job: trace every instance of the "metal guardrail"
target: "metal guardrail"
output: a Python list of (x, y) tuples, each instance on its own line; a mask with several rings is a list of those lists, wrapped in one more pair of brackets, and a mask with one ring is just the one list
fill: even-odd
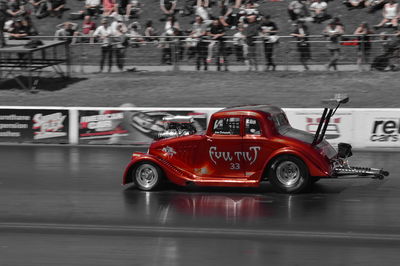
[[(208, 50), (208, 45), (213, 41), (206, 39), (202, 40), (204, 46), (202, 51), (199, 50), (197, 44), (187, 38), (189, 36), (138, 36), (131, 38), (127, 46), (122, 46), (120, 41), (114, 37), (113, 46), (109, 48), (113, 55), (113, 65), (119, 58), (126, 67), (135, 66), (150, 66), (171, 65), (175, 70), (179, 70), (182, 65), (195, 67), (198, 56), (207, 57), (210, 50), (213, 55), (210, 65), (220, 64), (232, 66), (246, 65), (241, 48), (236, 46), (232, 36), (225, 36), (222, 50), (218, 43)], [(395, 34), (371, 34), (368, 43), (369, 48), (365, 49), (365, 42), (358, 40), (360, 36), (352, 35), (343, 35), (340, 44), (340, 56), (337, 62), (340, 70), (340, 65), (358, 65), (360, 69), (368, 70), (373, 60), (380, 55), (384, 54), (384, 46), (387, 42), (386, 38), (394, 38)], [(72, 64), (81, 68), (88, 65), (93, 66), (99, 65), (102, 52), (102, 44), (98, 42), (90, 43), (88, 36), (77, 36), (73, 37), (61, 37), (65, 39), (71, 39), (70, 51), (71, 51)], [(268, 46), (273, 50), (272, 58), (273, 63), (286, 70), (290, 70), (293, 65), (301, 65), (297, 38), (290, 36), (279, 36), (279, 41)], [(326, 65), (329, 61), (330, 53), (327, 47), (328, 41), (324, 35), (310, 35), (307, 42), (310, 47), (311, 59), (307, 61), (307, 65)], [(265, 47), (266, 39), (257, 36), (253, 57), (261, 68), (267, 64), (267, 51)], [(394, 64), (400, 65), (400, 58), (396, 53), (391, 59)], [(31, 39), (54, 39), (54, 36), (32, 36)], [(219, 55), (224, 60), (217, 60)], [(155, 41), (145, 41), (153, 38)]]

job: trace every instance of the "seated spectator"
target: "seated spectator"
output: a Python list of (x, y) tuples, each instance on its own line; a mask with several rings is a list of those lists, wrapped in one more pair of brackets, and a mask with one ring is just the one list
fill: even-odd
[(172, 36), (173, 34), (173, 29), (175, 29), (180, 30), (180, 26), (178, 21), (176, 20), (175, 16), (172, 15), (167, 17), (167, 20), (164, 27), (164, 30), (167, 34), (168, 35)]
[(101, 0), (85, 0), (85, 3), (84, 10), (81, 12), (91, 17), (96, 16), (99, 14), (100, 14), (101, 2)]
[(196, 16), (200, 16), (203, 19), (204, 23), (209, 24), (211, 23), (209, 14), (207, 10), (207, 9), (209, 6), (209, 2), (206, 0), (197, 0), (196, 9), (195, 7), (195, 12)]
[(350, 10), (358, 8), (364, 8), (365, 6), (365, 0), (347, 0), (343, 1), (343, 4), (347, 6), (348, 10)]
[(138, 1), (140, 0), (130, 0), (126, 7), (126, 12), (125, 16), (126, 20), (130, 18), (138, 19), (140, 14), (141, 14), (142, 10), (142, 8), (143, 4)]
[(66, 0), (48, 0), (48, 11), (50, 12), (50, 16), (55, 16), (59, 18), (63, 18), (62, 17), (64, 10), (66, 2)]
[(184, 6), (182, 12), (181, 10), (181, 15), (184, 16), (189, 16), (195, 13), (195, 7), (197, 3), (197, 0), (185, 0)]
[(88, 38), (89, 38), (90, 43), (92, 43), (94, 42), (94, 38), (93, 36), (94, 32), (96, 29), (96, 23), (92, 21), (91, 16), (87, 15), (84, 18), (82, 25), (82, 30), (76, 35), (80, 36), (79, 40), (82, 41), (83, 41)]
[(111, 24), (110, 27), (110, 31), (111, 35), (115, 35), (118, 34), (118, 28), (122, 31), (126, 33), (128, 30), (127, 26), (123, 23), (123, 19), (124, 20), (122, 15), (116, 15), (114, 16), (114, 20)]
[(256, 9), (260, 6), (252, 1), (254, 0), (249, 0), (240, 8), (243, 10), (244, 10), (246, 15), (251, 14), (253, 14), (258, 15), (259, 13), (258, 9)]
[(29, 2), (33, 7), (33, 14), (39, 19), (46, 17), (49, 13), (48, 12), (47, 0), (30, 0)]
[(145, 25), (144, 36), (145, 36), (145, 40), (149, 42), (152, 41), (154, 41), (158, 38), (152, 37), (157, 35), (157, 33), (153, 26), (153, 22), (152, 20), (148, 20)]
[(128, 36), (130, 40), (131, 46), (135, 48), (139, 47), (139, 43), (142, 42), (144, 42), (144, 40), (141, 33), (140, 32), (141, 27), (139, 23), (137, 22), (132, 22), (128, 27), (128, 31), (126, 35)]
[(318, 23), (320, 23), (330, 18), (330, 17), (327, 13), (327, 3), (321, 0), (315, 0), (310, 6), (309, 11), (310, 9), (311, 17), (313, 18), (313, 22)]
[(70, 37), (77, 36), (78, 34), (77, 30), (78, 28), (78, 24), (76, 23), (69, 22), (67, 21), (56, 26), (58, 30), (56, 30), (55, 34), (56, 40), (65, 40), (72, 44), (76, 43), (76, 38), (67, 38)]
[(20, 18), (19, 18), (15, 20), (8, 32), (9, 39), (20, 40), (25, 40), (30, 38), (28, 38), (29, 34), (29, 30), (27, 26), (22, 23), (22, 19)]
[(113, 14), (118, 12), (116, 12), (117, 10), (115, 9), (119, 6), (116, 4), (116, 0), (103, 0), (103, 16), (106, 17), (113, 15)]
[(299, 20), (305, 21), (309, 21), (310, 20), (309, 16), (310, 17), (309, 11), (306, 5), (306, 0), (294, 0), (289, 4), (288, 8), (288, 12), (290, 19), (290, 20), (295, 22)]
[(177, 10), (176, 11), (177, 4), (177, 0), (160, 0), (160, 8), (163, 13), (164, 17), (161, 18), (160, 21), (165, 21), (169, 16), (174, 15)]
[(8, 15), (12, 17), (13, 18), (21, 17), (26, 14), (26, 12), (23, 4), (18, 0), (9, 0), (8, 4), (8, 8), (7, 11)]
[(399, 16), (399, 12), (398, 3), (396, 3), (396, 0), (389, 0), (389, 2), (384, 5), (383, 10), (383, 20), (378, 24), (373, 27), (375, 28), (379, 28), (385, 25), (388, 25), (397, 28)]
[(373, 13), (377, 11), (378, 10), (382, 9), (386, 3), (388, 3), (389, 0), (365, 0), (364, 4), (368, 9), (368, 13)]
[(219, 18), (222, 24), (226, 27), (236, 27), (237, 23), (237, 19), (236, 21), (237, 16), (233, 14), (233, 8), (227, 4), (225, 0), (221, 0), (220, 3), (220, 14)]

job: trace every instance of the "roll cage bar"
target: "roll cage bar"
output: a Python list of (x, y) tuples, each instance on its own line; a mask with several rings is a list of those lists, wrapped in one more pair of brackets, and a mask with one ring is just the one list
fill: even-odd
[(331, 117), (333, 117), (340, 105), (348, 102), (349, 101), (349, 97), (347, 95), (343, 94), (336, 94), (334, 98), (332, 99), (325, 100), (322, 102), (328, 104), (328, 107), (325, 107), (323, 112), (316, 132), (315, 133), (312, 145), (317, 145), (323, 140), (328, 126), (330, 121)]

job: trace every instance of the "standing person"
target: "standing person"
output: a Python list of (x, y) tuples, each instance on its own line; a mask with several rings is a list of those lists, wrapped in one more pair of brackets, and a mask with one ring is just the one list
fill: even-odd
[(111, 37), (111, 29), (108, 23), (107, 19), (102, 19), (101, 24), (96, 30), (93, 35), (95, 37), (101, 38), (100, 39), (102, 43), (101, 54), (100, 68), (100, 72), (102, 72), (104, 67), (104, 64), (107, 57), (108, 59), (108, 65), (109, 67), (108, 72), (111, 72), (112, 66), (112, 48)]
[(357, 64), (359, 68), (360, 71), (362, 71), (362, 65), (368, 63), (368, 58), (370, 53), (371, 45), (370, 38), (369, 34), (373, 34), (374, 33), (369, 27), (368, 23), (366, 22), (362, 22), (357, 28), (354, 33), (354, 35), (357, 35), (360, 42), (358, 46), (358, 51)]
[(116, 41), (117, 42), (113, 44), (113, 48), (111, 48), (115, 51), (116, 59), (117, 66), (120, 71), (123, 71), (125, 58), (126, 47), (128, 46), (129, 42), (127, 36), (127, 27), (123, 24), (118, 24), (116, 29), (113, 31), (112, 36)]
[(244, 29), (241, 25), (238, 29), (238, 33), (237, 31), (233, 36), (233, 40), (235, 53), (237, 61), (237, 62), (241, 62), (244, 61), (244, 56), (246, 55), (247, 57), (248, 53), (248, 46), (246, 43), (246, 37), (243, 33)]
[(4, 36), (4, 27), (5, 23), (7, 20), (8, 15), (7, 14), (7, 5), (5, 1), (4, 0), (0, 0), (0, 48), (3, 48), (6, 44)]
[(207, 63), (210, 63), (212, 59), (213, 53), (213, 48), (217, 45), (218, 45), (216, 61), (217, 66), (217, 70), (220, 70), (222, 63), (225, 67), (226, 72), (227, 70), (227, 64), (225, 56), (225, 42), (224, 44), (225, 29), (224, 27), (218, 18), (215, 18), (210, 26), (208, 31), (207, 32), (207, 36), (209, 36), (211, 40), (209, 45), (208, 46), (208, 50)]
[(196, 69), (199, 70), (201, 69), (201, 64), (203, 64), (204, 68), (204, 70), (208, 70), (208, 64), (206, 59), (207, 57), (207, 43), (203, 41), (205, 40), (203, 38), (206, 34), (207, 29), (206, 25), (203, 20), (201, 16), (196, 16), (195, 21), (193, 24), (192, 29), (190, 36), (194, 41), (195, 39), (194, 53), (196, 56)]
[(253, 70), (253, 66), (255, 71), (258, 71), (257, 57), (256, 50), (257, 46), (256, 45), (256, 39), (259, 34), (260, 26), (260, 25), (257, 20), (257, 16), (252, 13), (248, 13), (246, 19), (246, 24), (244, 29), (243, 34), (246, 38), (246, 41), (247, 51), (244, 51), (245, 64), (248, 66), (248, 70), (251, 71)]
[(310, 45), (308, 41), (308, 37), (309, 33), (308, 28), (304, 23), (303, 21), (299, 21), (296, 25), (294, 30), (291, 35), (292, 36), (297, 38), (297, 48), (300, 55), (300, 61), (306, 71), (310, 69), (309, 68), (307, 64), (307, 61), (311, 59), (311, 56)]
[(263, 19), (261, 25), (261, 34), (264, 38), (264, 51), (266, 62), (266, 70), (268, 70), (271, 68), (274, 72), (276, 68), (276, 65), (273, 60), (273, 53), (274, 47), (276, 43), (278, 40), (278, 36), (276, 35), (278, 31), (278, 27), (277, 26), (274, 22), (270, 20), (270, 16), (266, 15)]
[(344, 33), (344, 29), (343, 26), (339, 24), (336, 20), (331, 20), (324, 30), (323, 29), (323, 33), (326, 37), (329, 42), (327, 43), (327, 47), (329, 51), (330, 55), (330, 60), (326, 66), (326, 70), (328, 70), (332, 67), (335, 70), (337, 70), (337, 61), (339, 60), (340, 54), (340, 43), (339, 43), (341, 35), (345, 34)]

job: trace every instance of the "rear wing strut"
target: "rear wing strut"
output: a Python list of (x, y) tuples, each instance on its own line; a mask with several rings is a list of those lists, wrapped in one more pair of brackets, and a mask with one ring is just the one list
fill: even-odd
[(347, 95), (343, 94), (336, 94), (334, 98), (333, 99), (325, 100), (323, 102), (328, 104), (328, 107), (325, 107), (323, 112), (316, 132), (315, 133), (312, 145), (317, 145), (323, 140), (328, 126), (331, 118), (336, 112), (339, 107), (342, 103), (346, 103), (349, 101), (349, 97)]

